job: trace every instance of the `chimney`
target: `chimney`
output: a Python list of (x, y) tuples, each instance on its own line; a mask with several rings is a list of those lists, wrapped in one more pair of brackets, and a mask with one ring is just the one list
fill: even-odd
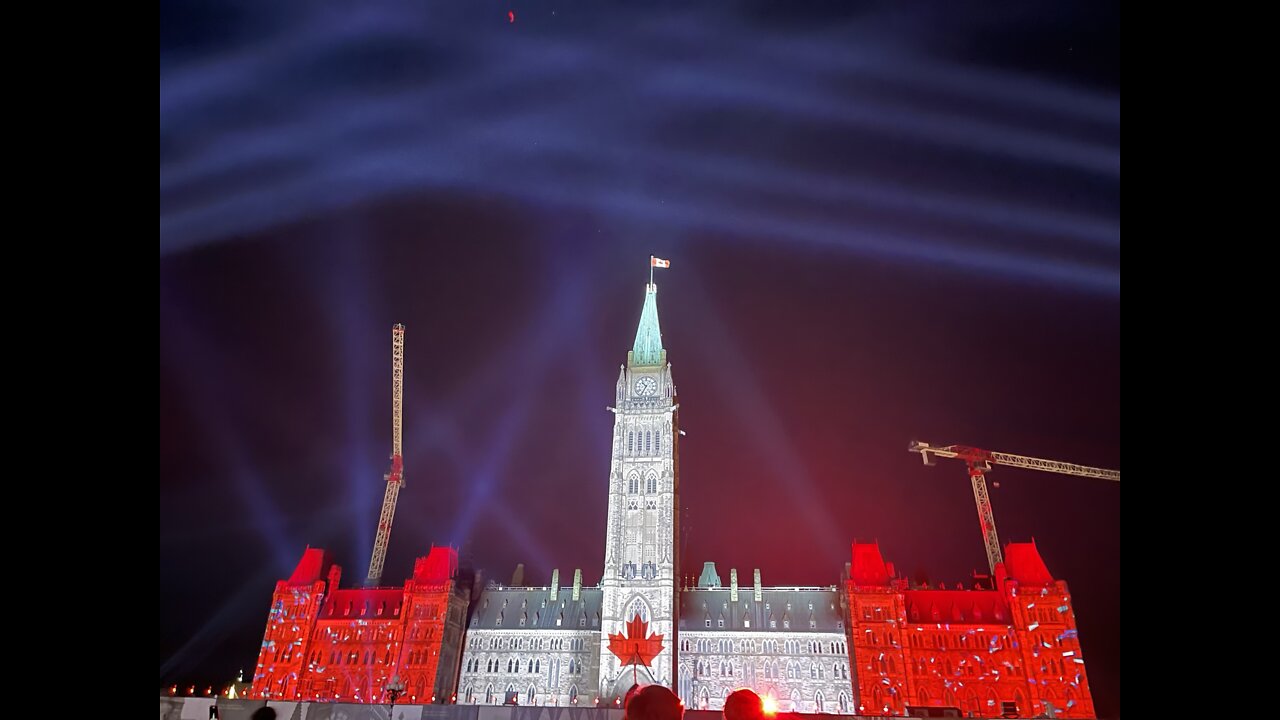
[(550, 600), (555, 601), (558, 599), (559, 582), (559, 573), (558, 568), (553, 570), (551, 581), (550, 594)]
[(754, 569), (754, 598), (755, 602), (762, 602), (761, 573), (759, 569)]
[(575, 569), (574, 576), (574, 581), (572, 595), (572, 600), (576, 602), (580, 600), (580, 594), (582, 583), (582, 573), (581, 569)]
[(513, 587), (522, 587), (524, 584), (524, 567), (523, 563), (518, 563), (513, 573), (510, 585)]
[(736, 568), (730, 570), (731, 591), (730, 596), (732, 602), (736, 603), (738, 600), (738, 576)]

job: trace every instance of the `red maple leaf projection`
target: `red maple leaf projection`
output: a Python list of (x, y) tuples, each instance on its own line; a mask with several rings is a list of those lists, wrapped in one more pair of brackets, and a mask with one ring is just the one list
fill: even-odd
[(630, 664), (640, 664), (648, 668), (655, 657), (661, 652), (663, 635), (655, 633), (647, 638), (648, 624), (637, 615), (630, 620), (625, 627), (626, 637), (621, 633), (614, 633), (609, 636), (609, 650), (618, 657), (624, 666)]

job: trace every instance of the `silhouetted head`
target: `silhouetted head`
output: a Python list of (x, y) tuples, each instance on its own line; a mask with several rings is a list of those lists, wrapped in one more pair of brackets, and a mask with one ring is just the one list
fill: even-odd
[(633, 697), (645, 686), (637, 684), (638, 685), (632, 685), (627, 691), (624, 697), (622, 705), (624, 709), (628, 706)]
[(760, 720), (765, 717), (764, 704), (761, 698), (751, 690), (743, 688), (735, 691), (727, 697), (724, 704), (723, 713), (725, 720)]
[(679, 699), (672, 691), (661, 685), (648, 685), (635, 692), (625, 706), (625, 720), (682, 720), (684, 709)]
[(251, 716), (251, 720), (276, 720), (277, 714), (275, 710), (267, 706), (263, 706), (254, 712)]

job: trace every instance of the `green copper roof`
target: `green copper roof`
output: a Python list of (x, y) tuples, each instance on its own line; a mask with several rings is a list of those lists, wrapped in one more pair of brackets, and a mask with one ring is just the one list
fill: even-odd
[(633, 347), (628, 359), (632, 366), (661, 366), (665, 360), (656, 303), (656, 284), (649, 284), (646, 289), (645, 299)]

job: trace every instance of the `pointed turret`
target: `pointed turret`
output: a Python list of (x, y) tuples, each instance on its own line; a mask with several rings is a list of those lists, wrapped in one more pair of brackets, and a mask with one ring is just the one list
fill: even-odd
[(647, 287), (641, 316), (632, 350), (628, 354), (628, 365), (632, 367), (656, 367), (666, 365), (666, 353), (662, 346), (661, 333), (656, 304), (656, 284), (650, 283)]

